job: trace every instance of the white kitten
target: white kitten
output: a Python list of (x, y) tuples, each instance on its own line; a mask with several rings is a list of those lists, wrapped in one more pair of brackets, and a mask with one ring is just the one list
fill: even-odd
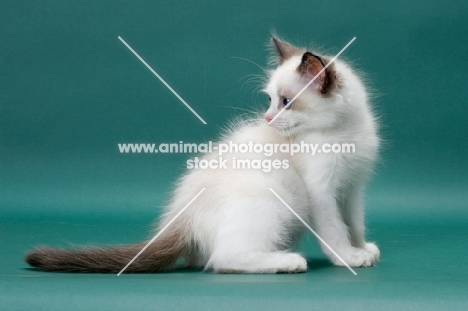
[[(369, 107), (365, 88), (356, 74), (343, 62), (337, 61), (326, 69), (286, 110), (278, 114), (324, 66), (330, 59), (295, 47), (274, 37), (272, 41), (278, 57), (278, 67), (270, 73), (269, 79), (264, 91), (270, 96), (270, 106), (263, 119), (240, 124), (224, 137), (220, 142), (274, 144), (296, 143), (319, 144), (349, 143), (355, 145), (355, 153), (318, 153), (314, 155), (300, 153), (292, 155), (278, 152), (269, 157), (260, 153), (242, 153), (233, 151), (222, 156), (227, 162), (227, 169), (190, 170), (178, 183), (155, 233), (165, 226), (203, 188), (207, 188), (179, 218), (127, 268), (126, 272), (156, 272), (171, 269), (179, 257), (184, 257), (188, 267), (201, 267), (221, 273), (258, 273), (301, 272), (307, 270), (307, 262), (300, 254), (289, 252), (306, 228), (268, 189), (273, 188), (351, 267), (372, 266), (380, 257), (377, 245), (366, 242), (362, 198), (363, 185), (376, 157), (379, 141), (376, 132), (376, 123)], [(42, 247), (34, 250), (26, 256), (26, 262), (47, 271), (118, 272), (144, 247), (145, 243), (109, 248), (86, 248), (71, 250)], [(289, 166), (265, 172), (260, 169), (233, 169), (236, 159), (261, 160), (279, 160)], [(343, 265), (323, 244), (322, 249), (334, 264)], [(203, 159), (217, 159), (218, 154), (206, 154)], [(276, 116), (276, 120), (268, 124)]]

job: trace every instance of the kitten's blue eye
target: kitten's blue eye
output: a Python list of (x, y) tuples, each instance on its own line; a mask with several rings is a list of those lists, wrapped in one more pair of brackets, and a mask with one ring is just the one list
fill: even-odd
[[(283, 102), (282, 100), (284, 106), (286, 106), (290, 103), (291, 99), (287, 98), (283, 98)], [(288, 105), (290, 106), (286, 109), (290, 109), (291, 107), (291, 105)]]

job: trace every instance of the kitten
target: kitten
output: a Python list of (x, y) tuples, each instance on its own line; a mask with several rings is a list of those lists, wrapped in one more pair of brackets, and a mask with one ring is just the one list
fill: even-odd
[[(207, 188), (180, 217), (175, 220), (126, 270), (126, 272), (159, 272), (172, 269), (179, 258), (184, 258), (187, 267), (199, 267), (219, 273), (254, 273), (303, 272), (308, 268), (304, 256), (290, 251), (305, 230), (303, 225), (268, 189), (273, 189), (352, 267), (371, 266), (379, 260), (380, 252), (375, 244), (366, 242), (362, 196), (364, 182), (376, 158), (379, 142), (376, 132), (376, 121), (370, 109), (364, 85), (351, 68), (342, 61), (335, 61), (282, 113), (272, 123), (268, 124), (312, 78), (322, 70), (330, 58), (297, 48), (274, 37), (271, 42), (277, 57), (277, 68), (269, 72), (269, 79), (264, 90), (269, 95), (270, 106), (264, 117), (239, 124), (222, 138), (220, 142), (253, 143), (354, 143), (356, 153), (318, 153), (313, 155), (302, 153), (292, 155), (277, 152), (270, 157), (260, 153), (243, 153), (233, 152), (222, 155), (228, 162), (227, 169), (191, 170), (179, 180), (170, 202), (155, 231), (159, 232), (203, 188)], [(30, 265), (47, 271), (100, 272), (119, 272), (148, 242), (128, 246), (100, 248), (63, 249), (40, 247), (30, 252), (25, 259)], [(245, 159), (270, 159), (287, 160), (290, 165), (286, 168), (274, 169), (267, 173), (262, 170), (231, 168), (235, 157)], [(323, 251), (336, 266), (344, 264), (322, 245)], [(218, 154), (206, 154), (203, 159), (216, 159)]]

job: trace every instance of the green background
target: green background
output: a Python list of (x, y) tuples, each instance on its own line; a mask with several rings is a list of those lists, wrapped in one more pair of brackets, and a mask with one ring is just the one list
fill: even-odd
[[(289, 1), (175, 1), (2, 1), (0, 5), (0, 231), (0, 303), (7, 309), (113, 309), (263, 309), (419, 309), (467, 309), (468, 271), (467, 247), (468, 229), (467, 101), (468, 5), (466, 1)], [(357, 270), (357, 277), (344, 268), (331, 267), (309, 234), (300, 246), (310, 260), (308, 273), (297, 275), (216, 275), (193, 271), (178, 271), (166, 274), (130, 275), (82, 275), (39, 272), (28, 268), (21, 258), (32, 245), (115, 244), (137, 241), (146, 237), (151, 223), (160, 212), (175, 180), (184, 170), (186, 155), (119, 154), (117, 143), (202, 142), (217, 139), (219, 131), (246, 109), (265, 110), (267, 101), (253, 75), (262, 75), (261, 69), (239, 57), (267, 66), (267, 44), (272, 30), (294, 43), (335, 54), (355, 35), (358, 39), (341, 55), (363, 73), (375, 97), (373, 104), (382, 121), (381, 134), (385, 141), (376, 174), (369, 185), (366, 198), (369, 238), (378, 242), (383, 255), (378, 267)], [(192, 115), (116, 37), (121, 36), (208, 122), (204, 125)]]

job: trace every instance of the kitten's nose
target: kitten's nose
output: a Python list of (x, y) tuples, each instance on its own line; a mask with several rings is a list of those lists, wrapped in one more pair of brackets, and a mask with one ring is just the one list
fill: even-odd
[(265, 114), (265, 119), (269, 124), (273, 118), (273, 116), (269, 114)]

